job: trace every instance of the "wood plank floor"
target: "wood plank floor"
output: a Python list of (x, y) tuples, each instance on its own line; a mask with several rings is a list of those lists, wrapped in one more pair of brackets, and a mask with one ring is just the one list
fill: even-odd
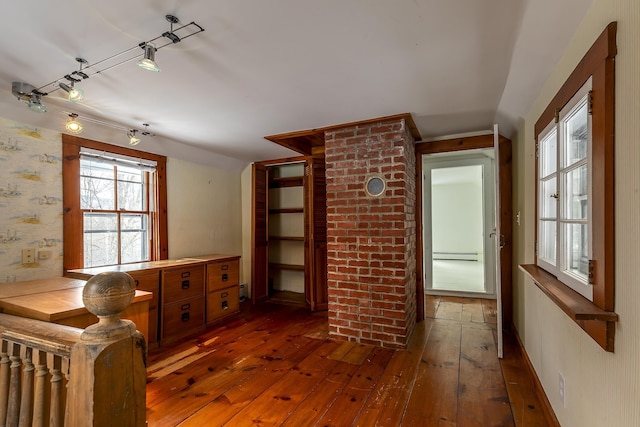
[(148, 359), (147, 418), (149, 426), (436, 426), (548, 426), (542, 407), (536, 396), (515, 339), (506, 337), (505, 358), (501, 364), (496, 354), (496, 310), (494, 301), (445, 297), (428, 297), (427, 320), (419, 323), (407, 350), (394, 350), (333, 340), (328, 337), (326, 312), (312, 313), (295, 306), (268, 304), (257, 307), (244, 306), (241, 314), (235, 319), (194, 339), (151, 352)]

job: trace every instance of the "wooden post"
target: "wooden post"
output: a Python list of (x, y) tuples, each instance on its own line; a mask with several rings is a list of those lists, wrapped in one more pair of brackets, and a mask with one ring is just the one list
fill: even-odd
[(99, 323), (90, 326), (83, 332), (79, 341), (73, 348), (71, 354), (72, 363), (67, 404), (66, 425), (75, 426), (111, 426), (132, 427), (145, 425), (146, 405), (146, 348), (144, 338), (136, 329), (135, 324), (128, 320), (122, 320), (118, 317), (133, 301), (135, 290), (134, 280), (128, 274), (119, 272), (109, 272), (96, 275), (87, 282), (83, 291), (83, 301), (88, 310), (99, 318)]

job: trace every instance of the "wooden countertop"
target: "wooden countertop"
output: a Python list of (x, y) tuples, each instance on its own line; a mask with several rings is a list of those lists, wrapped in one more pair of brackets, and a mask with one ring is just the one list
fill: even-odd
[[(46, 279), (9, 283), (0, 285), (0, 309), (7, 313), (44, 321), (53, 322), (88, 313), (82, 301), (82, 290), (86, 281), (68, 278), (52, 278)], [(153, 296), (152, 292), (136, 291), (134, 299), (134, 303), (151, 300)]]
[(72, 278), (83, 279), (87, 280), (91, 277), (102, 272), (115, 271), (130, 273), (143, 271), (150, 272), (168, 268), (180, 267), (206, 263), (216, 261), (232, 260), (239, 259), (241, 256), (220, 254), (208, 254), (182, 258), (173, 260), (164, 260), (127, 264), (71, 270), (67, 271), (66, 276)]

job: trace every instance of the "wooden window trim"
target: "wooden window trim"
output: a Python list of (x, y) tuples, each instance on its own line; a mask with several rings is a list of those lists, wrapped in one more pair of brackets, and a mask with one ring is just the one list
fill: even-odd
[[(595, 263), (593, 274), (593, 303), (567, 287), (556, 278), (535, 265), (522, 265), (521, 270), (530, 277), (541, 290), (547, 295), (603, 348), (608, 351), (614, 351), (615, 323), (617, 319), (614, 309), (615, 282), (614, 277), (614, 155), (615, 104), (615, 57), (617, 53), (616, 40), (617, 23), (613, 22), (608, 25), (570, 75), (541, 115), (534, 127), (536, 146), (538, 137), (547, 125), (554, 120), (555, 115), (591, 77), (593, 98), (592, 119), (592, 199), (598, 203), (592, 203), (592, 256)], [(536, 213), (535, 236), (538, 236), (538, 161), (536, 158)]]
[(124, 155), (156, 161), (156, 195), (157, 205), (154, 212), (154, 228), (152, 232), (151, 255), (151, 260), (164, 260), (168, 258), (168, 240), (166, 176), (166, 157), (159, 155), (131, 149), (82, 138), (77, 136), (62, 134), (63, 163), (62, 167), (63, 179), (63, 231), (64, 241), (63, 245), (64, 255), (63, 265), (65, 275), (68, 270), (84, 268), (83, 247), (82, 215), (80, 207), (80, 149), (84, 147)]

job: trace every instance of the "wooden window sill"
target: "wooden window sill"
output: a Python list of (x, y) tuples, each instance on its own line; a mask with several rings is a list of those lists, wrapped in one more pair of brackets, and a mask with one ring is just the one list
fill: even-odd
[(530, 277), (540, 290), (548, 297), (607, 351), (613, 351), (613, 339), (615, 324), (618, 320), (618, 315), (614, 312), (604, 310), (599, 307), (562, 283), (557, 278), (536, 265), (528, 264), (518, 266), (526, 275)]

